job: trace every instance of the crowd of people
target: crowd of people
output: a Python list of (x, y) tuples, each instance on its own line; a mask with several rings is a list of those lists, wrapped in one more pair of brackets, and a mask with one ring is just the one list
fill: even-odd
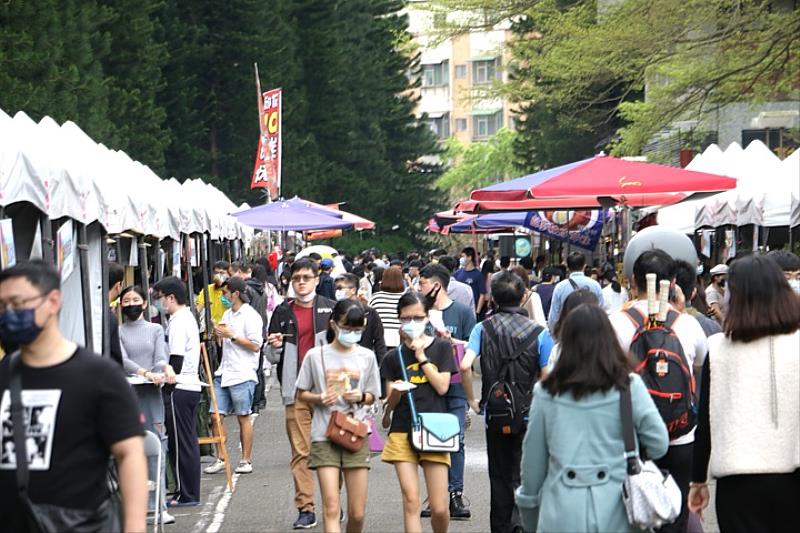
[[(211, 379), (217, 402), (210, 411), (210, 429), (225, 417), (237, 418), (241, 453), (235, 472), (253, 473), (253, 421), (265, 404), (265, 380), (277, 376), (284, 413), (297, 519), (286, 528), (313, 529), (320, 518), (325, 532), (363, 531), (372, 454), (392, 465), (399, 481), (404, 531), (418, 532), (427, 518), (435, 533), (447, 532), (451, 520), (472, 520), (465, 477), (466, 429), (476, 415), (485, 432), (491, 531), (633, 531), (621, 492), (627, 463), (621, 404), (630, 401), (637, 455), (651, 460), (672, 477), (682, 495), (679, 511), (657, 531), (695, 532), (709, 502), (708, 479), (715, 478), (717, 518), (721, 531), (779, 531), (797, 528), (793, 507), (800, 497), (800, 258), (788, 251), (744, 255), (707, 271), (654, 247), (634, 258), (632, 276), (624, 281), (614, 265), (588, 264), (584, 253), (570, 252), (561, 264), (543, 256), (511, 259), (465, 247), (452, 255), (443, 250), (387, 256), (370, 249), (355, 257), (286, 254), (249, 263), (214, 262), (211, 283), (192, 296), (183, 280), (172, 276), (156, 281), (149, 292), (136, 285), (123, 286), (124, 270), (116, 264), (109, 268), (109, 294), (114, 320), (109, 357), (96, 357), (59, 334), (59, 273), (43, 262), (20, 263), (0, 273), (0, 338), (6, 355), (0, 363), (2, 458), (0, 469), (0, 531), (35, 531), (35, 503), (83, 510), (85, 530), (105, 530), (113, 518), (107, 486), (108, 457), (114, 457), (127, 531), (142, 531), (149, 511), (172, 523), (171, 508), (200, 505), (201, 464), (197, 420), (203, 392), (201, 350), (212, 346), (221, 356)], [(146, 465), (141, 437), (146, 430), (158, 437), (164, 453), (161, 464)], [(162, 472), (161, 501), (148, 500), (147, 480), (154, 470)], [(21, 441), (29, 454), (29, 483), (16, 466)], [(216, 449), (217, 459), (203, 470), (208, 475), (225, 471), (222, 452)], [(53, 422), (46, 426), (37, 411), (37, 439), (33, 442), (33, 410), (46, 409)], [(664, 285), (664, 305), (654, 312), (652, 288)], [(386, 433), (376, 449), (368, 433)], [(421, 496), (419, 469), (424, 475), (426, 499)], [(317, 484), (323, 509), (314, 508)], [(21, 377), (21, 401), (13, 392)], [(23, 419), (28, 433), (15, 431)]]

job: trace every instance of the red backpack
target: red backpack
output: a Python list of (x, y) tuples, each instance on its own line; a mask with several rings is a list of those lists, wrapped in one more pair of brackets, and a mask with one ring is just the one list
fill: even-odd
[(623, 310), (634, 323), (637, 329), (630, 345), (630, 351), (637, 362), (635, 370), (642, 378), (667, 428), (671, 440), (686, 434), (693, 429), (696, 423), (695, 390), (695, 381), (682, 345), (673, 329), (673, 325), (680, 315), (675, 310), (669, 310), (665, 323), (654, 326), (648, 326), (648, 320), (636, 307)]

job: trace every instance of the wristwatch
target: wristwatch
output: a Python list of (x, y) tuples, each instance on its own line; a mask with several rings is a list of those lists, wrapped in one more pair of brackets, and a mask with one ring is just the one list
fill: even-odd
[(236, 342), (236, 338), (235, 336), (230, 338), (231, 342), (235, 344)]

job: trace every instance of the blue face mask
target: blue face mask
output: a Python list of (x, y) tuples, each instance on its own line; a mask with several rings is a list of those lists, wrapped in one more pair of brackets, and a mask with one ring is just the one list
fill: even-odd
[(27, 345), (34, 341), (42, 331), (42, 327), (38, 326), (35, 321), (35, 309), (8, 309), (0, 315), (0, 337), (5, 345)]
[(420, 322), (412, 321), (402, 325), (401, 328), (411, 339), (415, 339), (421, 336), (425, 331), (427, 325), (427, 321)]
[(337, 336), (338, 341), (343, 345), (348, 348), (360, 342), (362, 335), (362, 331), (349, 331), (342, 329), (340, 329)]
[(221, 302), (223, 306), (227, 309), (231, 308), (233, 304), (233, 302), (224, 295), (222, 295), (221, 298)]
[(160, 299), (158, 299), (154, 301), (154, 306), (158, 312), (164, 314), (168, 314), (167, 311), (164, 306)]

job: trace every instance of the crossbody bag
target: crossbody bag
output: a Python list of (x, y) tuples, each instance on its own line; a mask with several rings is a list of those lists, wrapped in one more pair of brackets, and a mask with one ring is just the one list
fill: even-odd
[[(409, 405), (411, 413), (411, 427), (410, 439), (412, 447), (419, 452), (458, 452), (460, 443), (460, 425), (457, 417), (450, 413), (417, 413), (412, 390), (407, 391)], [(397, 349), (399, 363), (405, 381), (410, 382), (402, 355), (403, 346), (401, 344)]]
[[(364, 444), (369, 431), (369, 426), (366, 422), (356, 419), (353, 413), (342, 412), (331, 408), (330, 417), (325, 436), (329, 441), (351, 452), (356, 452), (360, 450)], [(324, 392), (327, 393), (327, 376), (323, 346), (320, 344), (320, 355), (323, 374), (322, 383)]]
[(110, 496), (95, 509), (79, 509), (50, 504), (32, 502), (28, 495), (29, 475), (26, 440), (27, 430), (22, 399), (20, 356), (18, 351), (9, 356), (9, 386), (11, 402), (11, 415), (14, 431), (13, 435), (16, 463), (16, 478), (19, 498), (26, 511), (29, 528), (40, 533), (55, 533), (67, 531), (78, 533), (103, 532), (112, 532), (121, 531), (120, 508), (117, 499)]

